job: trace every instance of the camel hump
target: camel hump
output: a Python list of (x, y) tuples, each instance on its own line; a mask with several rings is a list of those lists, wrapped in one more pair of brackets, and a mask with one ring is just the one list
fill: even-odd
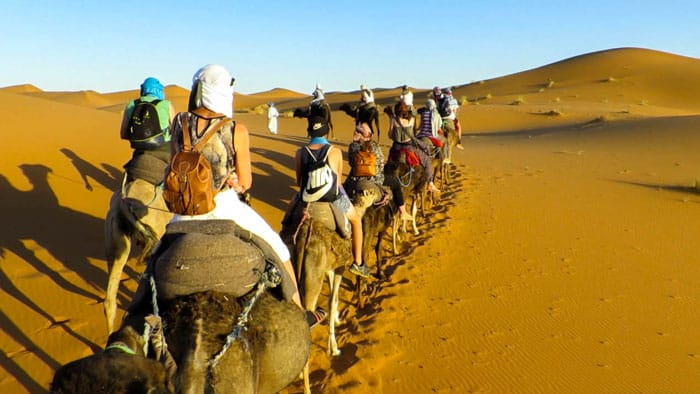
[(265, 269), (265, 258), (263, 252), (249, 240), (243, 240), (233, 231), (235, 223), (223, 220), (195, 220), (178, 222), (168, 225), (155, 261), (154, 276), (159, 298), (168, 299), (205, 291), (217, 291), (239, 297), (251, 291)]

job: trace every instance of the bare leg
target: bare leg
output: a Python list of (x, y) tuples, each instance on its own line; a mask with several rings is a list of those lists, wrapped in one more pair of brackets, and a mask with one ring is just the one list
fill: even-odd
[(349, 270), (354, 274), (363, 277), (368, 277), (370, 276), (368, 268), (362, 260), (363, 233), (362, 230), (362, 219), (352, 205), (351, 208), (346, 214), (352, 228), (352, 234), (351, 238), (352, 244), (352, 250), (354, 258), (354, 263), (351, 265)]
[(361, 218), (353, 206), (351, 209), (347, 213), (347, 217), (350, 222), (352, 230), (352, 234), (351, 238), (352, 244), (352, 250), (354, 258), (354, 262), (359, 265), (362, 265), (362, 243), (363, 241), (362, 224)]

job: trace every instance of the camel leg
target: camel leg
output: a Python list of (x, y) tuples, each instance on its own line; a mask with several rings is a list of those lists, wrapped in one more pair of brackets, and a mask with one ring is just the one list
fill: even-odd
[(391, 225), (392, 227), (392, 241), (393, 255), (397, 255), (398, 253), (397, 245), (398, 225), (398, 219), (396, 215), (393, 216)]
[(328, 352), (333, 356), (337, 356), (341, 353), (338, 347), (335, 332), (335, 325), (340, 323), (338, 309), (338, 304), (340, 284), (342, 279), (342, 275), (338, 274), (331, 270), (328, 274), (329, 283), (331, 288), (331, 293), (329, 298), (330, 304), (329, 327)]
[[(114, 331), (114, 321), (116, 316), (117, 302), (117, 296), (122, 274), (129, 257), (131, 246), (131, 239), (124, 234), (112, 228), (107, 234), (107, 258), (109, 273), (107, 287), (105, 297), (103, 303), (107, 324), (108, 335)], [(116, 223), (112, 225), (116, 227)]]
[(419, 233), (416, 222), (416, 217), (418, 209), (417, 204), (418, 206), (417, 198), (414, 198), (411, 205), (411, 212), (412, 218), (411, 222), (413, 230), (414, 235), (418, 235)]
[(307, 394), (311, 394), (310, 384), (309, 373), (309, 362), (308, 360), (304, 367), (302, 372), (304, 384), (304, 393)]

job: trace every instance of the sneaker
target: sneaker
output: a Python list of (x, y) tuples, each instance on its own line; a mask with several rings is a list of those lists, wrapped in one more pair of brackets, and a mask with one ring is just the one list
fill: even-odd
[(350, 272), (361, 277), (366, 278), (370, 276), (369, 271), (366, 265), (365, 264), (359, 265), (357, 263), (353, 263), (349, 268)]
[(457, 144), (456, 147), (457, 148), (461, 150), (462, 150), (464, 149), (462, 145), (463, 144)]
[(316, 326), (323, 321), (327, 317), (327, 313), (323, 308), (317, 307), (314, 312), (306, 311), (306, 316), (307, 322), (311, 328)]

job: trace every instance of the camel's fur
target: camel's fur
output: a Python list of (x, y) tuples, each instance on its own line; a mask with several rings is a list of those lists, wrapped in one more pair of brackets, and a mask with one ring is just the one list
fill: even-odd
[(442, 186), (449, 184), (450, 180), (450, 174), (449, 170), (451, 165), (452, 159), (452, 153), (455, 147), (459, 141), (458, 133), (454, 128), (454, 123), (451, 123), (452, 127), (450, 127), (450, 122), (447, 122), (447, 127), (443, 127), (443, 131), (446, 139), (445, 158), (442, 163), (440, 171)]
[(343, 238), (334, 230), (329, 229), (319, 220), (309, 217), (302, 221), (298, 228), (293, 225), (283, 227), (281, 236), (290, 249), (293, 263), (296, 271), (297, 281), (303, 305), (307, 311), (315, 311), (323, 284), (324, 275), (328, 278), (330, 289), (329, 306), (329, 329), (328, 350), (330, 354), (336, 355), (340, 354), (335, 336), (335, 325), (339, 323), (338, 302), (340, 285), (345, 266), (352, 262), (352, 256), (350, 240)]
[[(416, 215), (420, 206), (422, 216), (425, 217), (425, 202), (428, 184), (424, 178), (425, 170), (421, 164), (414, 167), (409, 167), (405, 160), (405, 155), (402, 154), (399, 161), (389, 161), (385, 164), (384, 171), (385, 177), (389, 177), (393, 176), (398, 177), (399, 181), (404, 192), (405, 201), (411, 201), (411, 223), (413, 231), (415, 235), (419, 234), (416, 221)], [(394, 109), (389, 106), (384, 108), (384, 113), (391, 119), (395, 118)], [(406, 232), (406, 222), (402, 220), (402, 228)], [(415, 149), (421, 149), (416, 147)]]
[(217, 366), (211, 366), (210, 362), (216, 354), (222, 350), (226, 336), (232, 332), (241, 311), (239, 301), (223, 293), (213, 292), (205, 292), (177, 298), (162, 305), (165, 325), (165, 337), (170, 351), (178, 366), (175, 384), (180, 393), (276, 393), (296, 379), (307, 361), (310, 350), (310, 330), (303, 314), (293, 303), (278, 300), (264, 292), (253, 306), (248, 323), (221, 358)]
[(112, 332), (116, 315), (118, 290), (123, 270), (131, 254), (139, 250), (137, 257), (139, 264), (143, 262), (164, 232), (166, 224), (171, 220), (172, 216), (163, 200), (160, 188), (140, 179), (137, 179), (124, 185), (124, 190), (118, 190), (112, 196), (105, 222), (105, 250), (109, 273), (109, 277), (104, 302), (104, 307), (108, 333)]
[(377, 141), (379, 143), (381, 131), (380, 132), (379, 111), (376, 106), (367, 106), (360, 108), (360, 105), (352, 105), (345, 103), (339, 107), (339, 110), (344, 112), (355, 120), (356, 125), (362, 122), (368, 124), (368, 125), (374, 134), (376, 131)]
[[(371, 181), (357, 182), (353, 195), (354, 204), (357, 210), (362, 214), (363, 242), (362, 260), (369, 265), (370, 255), (374, 254), (376, 263), (376, 277), (380, 279), (386, 278), (382, 270), (381, 249), (381, 242), (384, 232), (391, 228), (393, 255), (397, 254), (398, 209), (391, 197), (382, 202), (383, 197), (380, 186)], [(359, 275), (356, 279), (356, 291), (358, 308), (363, 308), (366, 300), (366, 281)]]
[(387, 201), (381, 202), (382, 198), (381, 187), (378, 185), (373, 185), (368, 182), (358, 182), (354, 195), (354, 204), (362, 216), (363, 238), (363, 254), (362, 259), (365, 263), (369, 263), (370, 259), (370, 255), (374, 254), (377, 267), (376, 276), (381, 279), (384, 275), (381, 269), (380, 247), (382, 236), (387, 229), (392, 228), (392, 250), (394, 255), (398, 253), (396, 241), (396, 234), (398, 218), (398, 209), (395, 204), (393, 199), (389, 198)]
[[(56, 394), (92, 394), (96, 393), (125, 394), (147, 393), (158, 394), (169, 394), (173, 392), (165, 366), (159, 362), (145, 357), (143, 351), (143, 341), (140, 335), (131, 327), (127, 327), (111, 335), (108, 342), (107, 350), (69, 363), (57, 370), (51, 383), (50, 392)], [(137, 353), (133, 355), (118, 349), (110, 349), (109, 345), (118, 343)]]
[[(173, 378), (165, 364), (143, 355), (144, 342), (136, 330), (143, 330), (146, 314), (150, 312), (150, 304), (144, 303), (126, 318), (122, 327), (110, 336), (110, 343), (123, 342), (135, 351), (137, 355), (130, 355), (114, 349), (69, 363), (57, 371), (52, 384), (52, 393), (61, 394), (73, 393), (77, 394), (108, 393), (120, 394), (151, 393), (155, 394), (186, 393), (276, 393), (296, 379), (307, 361), (310, 350), (310, 330), (303, 314), (294, 304), (278, 300), (268, 293), (263, 293), (253, 305), (246, 327), (223, 354), (216, 366), (210, 366), (210, 361), (223, 348), (226, 338), (233, 330), (242, 309), (240, 301), (223, 293), (201, 292), (160, 303), (167, 347), (177, 365)], [(149, 351), (149, 356), (154, 357), (153, 352)]]

